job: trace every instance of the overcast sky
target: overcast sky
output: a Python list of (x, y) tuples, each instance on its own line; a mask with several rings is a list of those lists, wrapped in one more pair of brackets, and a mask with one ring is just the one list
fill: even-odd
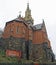
[[(42, 19), (44, 19), (47, 31), (49, 39), (50, 39), (52, 48), (54, 53), (56, 54), (56, 0), (29, 0), (30, 9), (31, 9), (32, 16), (34, 20), (34, 24), (37, 24), (42, 22)], [(17, 18), (18, 14), (19, 16), (19, 11), (21, 11), (21, 15), (24, 16), (25, 14), (25, 12), (27, 5), (28, 0), (0, 0), (0, 28), (2, 28), (3, 29), (5, 25), (6, 22), (11, 20), (15, 18)]]

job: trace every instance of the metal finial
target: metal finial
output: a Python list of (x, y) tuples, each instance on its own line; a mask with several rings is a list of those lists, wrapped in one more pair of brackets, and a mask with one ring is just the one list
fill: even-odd
[(21, 15), (21, 11), (19, 11), (19, 15)]
[(21, 11), (19, 11), (19, 17), (21, 17)]

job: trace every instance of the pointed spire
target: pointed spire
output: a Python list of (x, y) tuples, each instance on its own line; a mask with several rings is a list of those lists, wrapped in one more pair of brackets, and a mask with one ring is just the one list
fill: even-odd
[(29, 1), (27, 4), (27, 10), (29, 10)]
[(42, 21), (42, 25), (47, 37), (48, 38), (47, 32), (46, 29), (45, 23), (44, 19), (42, 19), (43, 23)]
[(28, 0), (27, 5), (27, 9), (29, 9), (29, 0)]
[(43, 20), (42, 18), (43, 24), (45, 26), (44, 18)]
[(29, 7), (29, 1), (27, 4), (27, 8), (25, 12), (25, 18), (24, 16), (25, 22), (26, 20), (28, 24), (30, 22), (32, 25), (33, 23), (33, 19), (31, 15), (31, 11)]
[(42, 19), (43, 21), (43, 25), (44, 23), (44, 19)]

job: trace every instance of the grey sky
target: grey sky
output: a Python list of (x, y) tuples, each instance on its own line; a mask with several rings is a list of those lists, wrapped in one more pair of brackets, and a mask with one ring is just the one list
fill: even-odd
[[(44, 19), (47, 30), (48, 36), (51, 42), (51, 45), (54, 53), (56, 54), (56, 0), (29, 0), (30, 5), (29, 3), (30, 7), (30, 8), (32, 12), (32, 16), (34, 19), (34, 24), (37, 24), (42, 22), (42, 19)], [(22, 16), (24, 16), (27, 4), (27, 0), (0, 0), (0, 28), (2, 28), (3, 29), (5, 25), (6, 22), (11, 20), (15, 18), (19, 15), (19, 11), (22, 11), (21, 15), (22, 13)]]

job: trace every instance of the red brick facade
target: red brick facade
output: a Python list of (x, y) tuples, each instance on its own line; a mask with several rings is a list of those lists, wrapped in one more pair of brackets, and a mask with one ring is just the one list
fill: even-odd
[[(18, 38), (25, 38), (26, 40), (31, 39), (32, 41), (32, 30), (30, 30), (29, 31), (28, 26), (21, 22), (12, 21), (12, 22), (7, 23), (4, 30), (3, 37), (4, 38), (9, 38), (11, 36)], [(27, 33), (27, 34), (26, 35), (26, 33)]]
[(33, 36), (33, 44), (42, 44), (43, 42), (47, 42), (48, 43), (48, 47), (50, 47), (50, 42), (47, 37), (45, 32), (44, 32), (41, 30), (37, 31), (32, 32), (34, 33)]
[[(45, 61), (47, 57), (47, 60), (51, 59), (53, 57), (54, 59), (53, 55), (54, 56), (51, 49), (50, 42), (48, 38), (48, 36), (46, 30), (45, 24), (43, 20), (43, 23), (35, 25), (33, 25), (33, 20), (31, 14), (31, 10), (29, 8), (29, 4), (28, 2), (26, 13), (25, 11), (25, 16), (23, 19), (20, 14), (19, 17), (13, 20), (6, 23), (4, 31), (2, 37), (4, 41), (3, 43), (5, 44), (6, 54), (8, 56), (17, 56), (17, 57), (29, 60), (29, 59), (32, 60), (38, 60), (43, 61), (44, 60)], [(37, 65), (36, 63), (35, 65)]]
[[(31, 28), (29, 28), (27, 24), (19, 21), (20, 22), (15, 21), (11, 21), (11, 22), (6, 23), (5, 30), (4, 28), (3, 38), (9, 38), (11, 36), (17, 38), (23, 38), (27, 41), (28, 40), (32, 40), (32, 43), (35, 44), (42, 44), (43, 42), (47, 42), (48, 44), (49, 49), (50, 47), (50, 42), (47, 37), (47, 34), (44, 27), (40, 30), (33, 31)], [(11, 54), (7, 54), (7, 52), (11, 53), (12, 52), (8, 50), (6, 51), (6, 55), (10, 55)], [(13, 52), (14, 52), (14, 51), (13, 50)], [(16, 53), (17, 53), (17, 52), (16, 51)], [(15, 55), (16, 55), (16, 54), (15, 53)]]
[(7, 25), (5, 27), (4, 31), (3, 38), (9, 38), (11, 36), (20, 38), (24, 38), (25, 36), (25, 27), (23, 23), (12, 21), (14, 22), (7, 23)]

